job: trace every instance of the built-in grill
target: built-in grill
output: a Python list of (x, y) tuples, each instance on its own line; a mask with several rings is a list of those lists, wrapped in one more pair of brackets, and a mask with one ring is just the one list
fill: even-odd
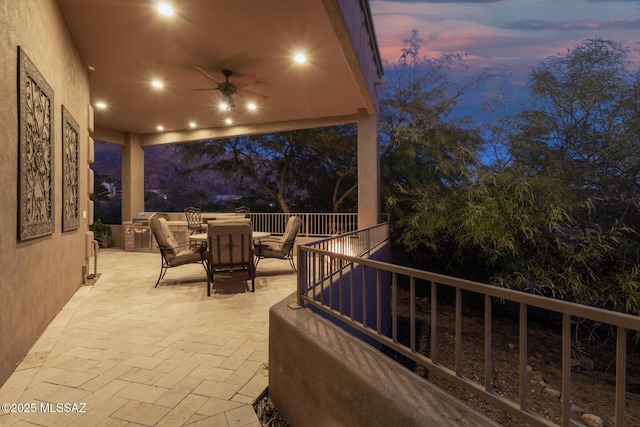
[(158, 212), (141, 212), (139, 213), (133, 217), (133, 224), (136, 225), (140, 225), (149, 226), (149, 221), (154, 217), (164, 217), (166, 216), (162, 213)]
[(141, 212), (133, 217), (132, 225), (131, 229), (133, 233), (133, 250), (148, 250), (152, 249), (152, 243), (153, 239), (151, 230), (149, 226), (150, 220), (153, 218), (167, 218), (166, 214), (159, 212)]

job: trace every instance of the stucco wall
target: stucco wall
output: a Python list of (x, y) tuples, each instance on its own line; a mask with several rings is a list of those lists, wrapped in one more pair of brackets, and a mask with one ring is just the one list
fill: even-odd
[(497, 426), (492, 421), (403, 367), (380, 352), (308, 309), (290, 309), (296, 300), (293, 294), (272, 307), (269, 314), (269, 395), (291, 426), (317, 427), (332, 426), (401, 426), (405, 427), (440, 426)]
[[(48, 324), (81, 284), (85, 259), (84, 235), (87, 229), (87, 219), (82, 217), (87, 208), (88, 171), (87, 158), (89, 87), (88, 76), (56, 0), (2, 0), (0, 4), (0, 160), (0, 255), (0, 386), (5, 381)], [(53, 90), (55, 182), (55, 229), (54, 234), (21, 242), (17, 240), (18, 183), (18, 138), (17, 49), (20, 45)], [(62, 233), (62, 104), (79, 124), (79, 170), (80, 228), (74, 231)]]

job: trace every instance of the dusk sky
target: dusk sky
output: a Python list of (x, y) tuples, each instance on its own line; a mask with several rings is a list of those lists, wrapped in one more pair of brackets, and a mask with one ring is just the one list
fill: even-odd
[(634, 51), (629, 58), (640, 66), (640, 0), (413, 0), (397, 1), (369, 0), (380, 50), (384, 60), (390, 63), (397, 62), (403, 40), (409, 38), (412, 29), (417, 29), (423, 41), (421, 56), (438, 57), (443, 53), (462, 52), (468, 55), (465, 63), (473, 69), (490, 66), (494, 70), (509, 73), (514, 77), (513, 82), (519, 85), (535, 65), (549, 56), (564, 55), (567, 51), (585, 39), (599, 37), (620, 42)]

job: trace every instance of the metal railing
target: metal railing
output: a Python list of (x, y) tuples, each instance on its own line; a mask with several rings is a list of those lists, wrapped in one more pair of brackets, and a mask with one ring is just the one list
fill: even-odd
[(262, 231), (274, 234), (283, 234), (285, 229), (288, 218), (292, 216), (297, 216), (302, 219), (302, 223), (299, 235), (307, 237), (319, 237), (335, 235), (351, 232), (357, 230), (358, 218), (358, 213), (249, 213), (248, 216), (252, 221), (254, 231)]
[[(274, 235), (284, 234), (287, 221), (291, 216), (298, 216), (303, 220), (298, 235), (304, 237), (324, 237), (357, 231), (358, 213), (352, 213), (243, 213), (241, 214), (251, 219), (254, 231), (268, 232)], [(147, 223), (133, 223), (123, 224), (125, 250), (154, 250), (154, 241), (151, 234), (151, 229)], [(183, 212), (169, 212), (161, 214), (172, 222), (171, 229), (180, 242), (188, 238), (187, 222)], [(175, 222), (182, 223), (176, 226)], [(228, 213), (222, 213), (226, 215), (233, 215)]]
[[(529, 308), (533, 307), (557, 313), (562, 317), (561, 392), (561, 426), (570, 426), (571, 417), (572, 320), (585, 319), (617, 328), (615, 367), (615, 426), (623, 426), (625, 422), (626, 377), (628, 331), (640, 331), (640, 317), (501, 288), (377, 261), (363, 257), (383, 241), (379, 238), (385, 230), (383, 226), (299, 246), (298, 261), (298, 304), (317, 309), (337, 322), (361, 333), (432, 372), (439, 374), (446, 379), (531, 425), (559, 425), (533, 412), (528, 406), (528, 342)], [(519, 308), (519, 341), (518, 350), (519, 378), (519, 398), (517, 402), (499, 395), (492, 384), (494, 377), (492, 362), (492, 303), (497, 300), (514, 302)], [(462, 374), (462, 302), (463, 292), (473, 292), (484, 297), (484, 381), (473, 381)], [(453, 369), (441, 365), (438, 356), (438, 333), (436, 318), (439, 291), (455, 293), (455, 343)], [(420, 310), (418, 294), (428, 294), (430, 333), (427, 355), (419, 352), (416, 336), (417, 314)], [(400, 287), (409, 289), (409, 341), (403, 344), (399, 339), (399, 319), (398, 292)], [(362, 242), (368, 240), (370, 247), (356, 245), (357, 249), (353, 250), (352, 241)], [(384, 326), (385, 311), (390, 313), (390, 327)], [(378, 238), (369, 237), (379, 232)], [(385, 288), (390, 288), (390, 292), (385, 293)]]

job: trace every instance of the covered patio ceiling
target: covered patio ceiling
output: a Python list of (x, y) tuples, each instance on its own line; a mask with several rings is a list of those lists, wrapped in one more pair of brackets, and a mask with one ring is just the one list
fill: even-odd
[[(150, 0), (58, 0), (89, 73), (91, 97), (95, 112), (96, 139), (106, 136), (112, 140), (127, 133), (140, 134), (142, 145), (157, 144), (355, 122), (357, 111), (364, 109), (371, 115), (376, 114), (377, 102), (376, 80), (382, 76), (382, 71), (367, 0), (241, 0), (166, 0), (175, 9), (172, 17), (158, 13), (158, 2)], [(255, 110), (248, 109), (245, 102), (256, 99), (250, 93), (245, 96), (234, 95), (236, 106), (230, 111), (222, 111), (218, 105), (222, 96), (218, 90), (196, 91), (192, 89), (215, 88), (216, 84), (194, 69), (199, 66), (220, 83), (225, 79), (222, 70), (232, 70), (231, 82), (254, 73), (261, 79), (245, 88), (269, 98), (258, 102)], [(296, 53), (305, 53), (308, 62), (300, 64), (293, 60)], [(158, 89), (151, 85), (154, 80), (161, 81), (165, 86)], [(106, 109), (97, 108), (98, 102), (106, 103)], [(234, 122), (230, 125), (224, 122), (228, 117)]]

